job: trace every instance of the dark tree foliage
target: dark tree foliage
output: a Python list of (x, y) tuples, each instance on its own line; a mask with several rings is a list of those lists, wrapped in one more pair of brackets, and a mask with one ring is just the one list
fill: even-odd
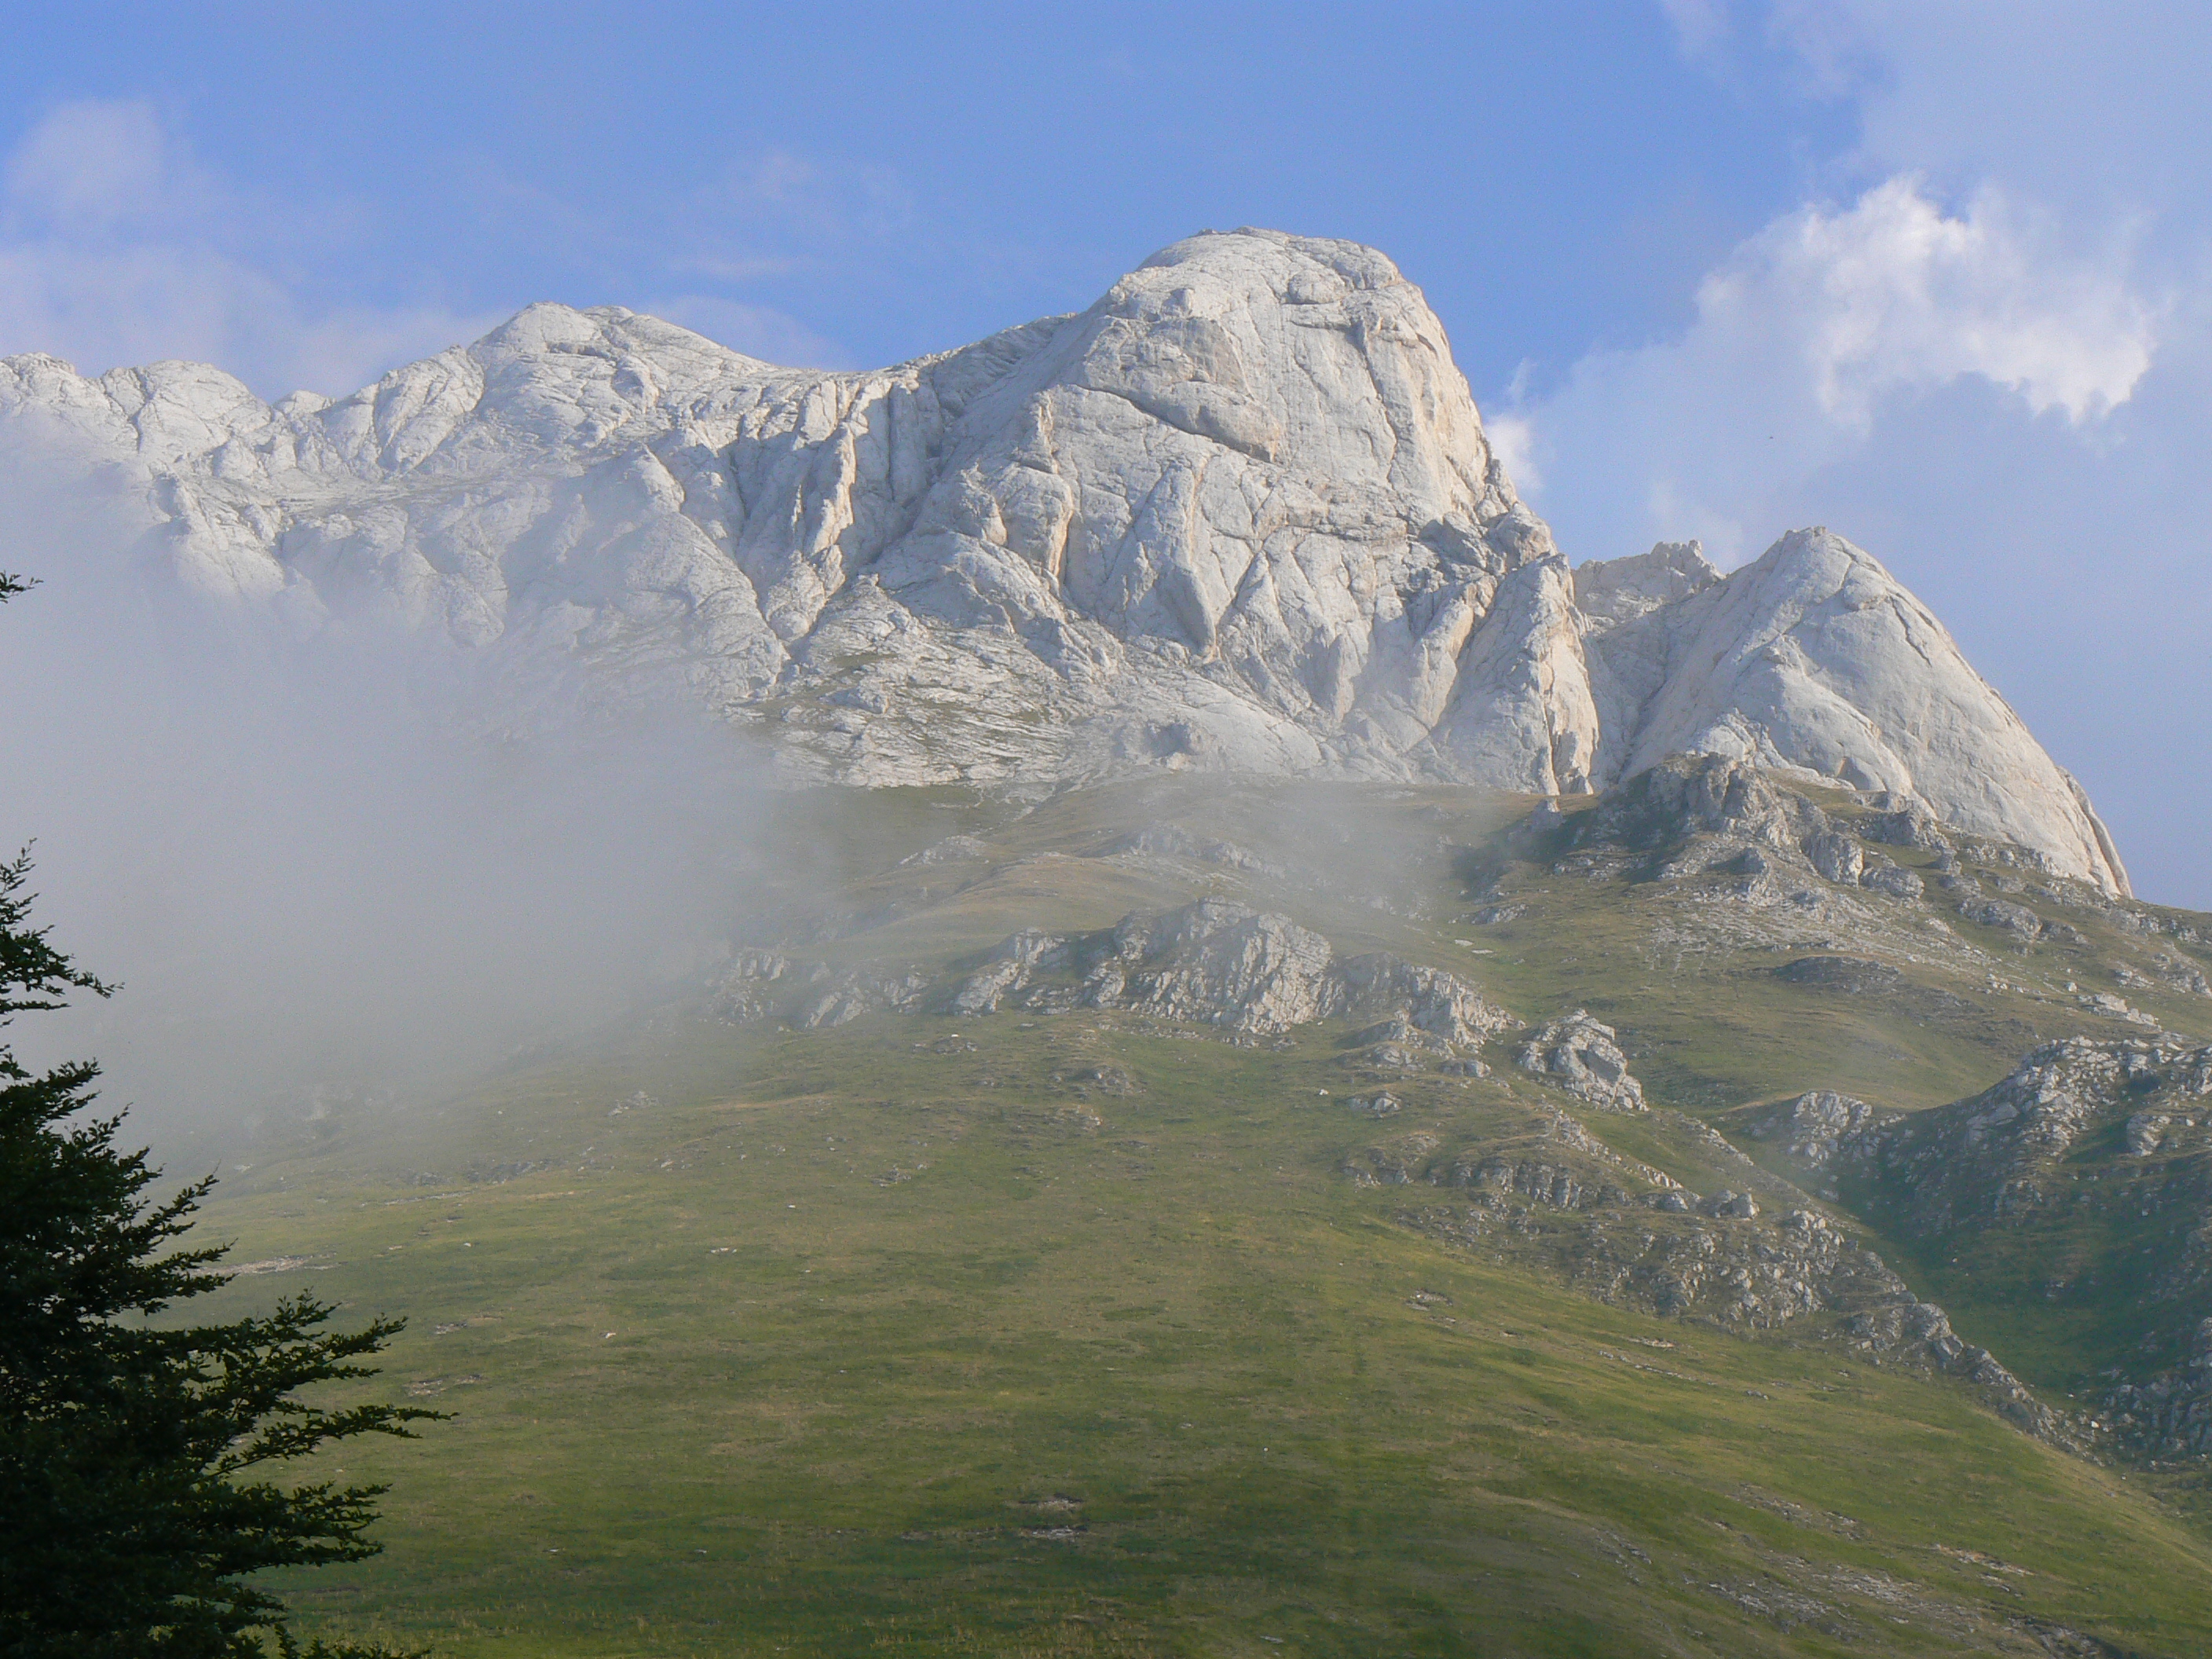
[[(407, 1422), (437, 1413), (375, 1404), (325, 1410), (295, 1397), (305, 1385), (373, 1376), (358, 1360), (380, 1349), (400, 1322), (380, 1319), (349, 1334), (322, 1329), (333, 1310), (305, 1294), (283, 1301), (269, 1316), (190, 1328), (149, 1322), (149, 1317), (226, 1283), (219, 1248), (169, 1249), (186, 1231), (212, 1177), (156, 1203), (146, 1193), (159, 1178), (143, 1153), (118, 1151), (118, 1117), (88, 1117), (97, 1066), (80, 1061), (33, 1076), (0, 1042), (0, 1655), (19, 1659), (222, 1659), (301, 1651), (286, 1628), (283, 1604), (246, 1579), (266, 1567), (360, 1560), (380, 1547), (364, 1536), (384, 1486), (280, 1486), (275, 1465), (365, 1432), (408, 1435)], [(70, 993), (110, 994), (28, 924), (28, 853), (0, 862), (0, 1028), (18, 1013), (57, 1009)], [(317, 1643), (308, 1652), (334, 1659), (384, 1650)], [(0, 572), (0, 600), (29, 586)]]

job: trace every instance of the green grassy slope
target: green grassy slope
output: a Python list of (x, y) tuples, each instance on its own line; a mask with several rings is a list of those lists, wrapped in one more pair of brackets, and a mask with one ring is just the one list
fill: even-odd
[[(407, 1315), (387, 1383), (459, 1414), (416, 1443), (348, 1449), (331, 1467), (392, 1481), (380, 1560), (285, 1582), (313, 1615), (468, 1655), (1752, 1653), (2212, 1652), (2212, 1546), (2143, 1476), (2092, 1467), (2016, 1433), (1960, 1386), (1868, 1364), (1816, 1319), (1753, 1339), (1601, 1305), (1565, 1289), (1512, 1249), (1455, 1250), (1407, 1224), (1424, 1189), (1355, 1185), (1345, 1164), (1376, 1133), (1344, 1103), (1357, 1083), (1327, 1029), (1261, 1048), (1108, 1014), (874, 1015), (830, 1032), (731, 1031), (681, 1014), (431, 1107), (327, 1119), (229, 1171), (206, 1224), (255, 1264), (222, 1298), (249, 1306), (303, 1282), (349, 1310)], [(1453, 860), (1514, 810), (1452, 791), (1241, 793), (1177, 785), (1062, 798), (1019, 817), (957, 799), (896, 800), (859, 852), (830, 847), (827, 958), (942, 964), (1025, 925), (1086, 927), (1212, 890), (1286, 908), (1350, 951), (1381, 946), (1467, 974), (1523, 1018), (1585, 1005), (1619, 1025), (1656, 1103), (1707, 1115), (1820, 1085), (1917, 1107), (1970, 1094), (2010, 1066), (2023, 1029), (2096, 1028), (2057, 988), (2081, 969), (2064, 951), (1901, 960), (1907, 983), (1950, 998), (1838, 999), (1775, 979), (1790, 951), (1685, 945), (1674, 900), (1652, 884), (1519, 869), (1520, 916), (1478, 924)], [(1510, 1071), (1479, 1083), (1415, 1079), (1390, 1130), (1465, 1142), (1534, 1087)], [(1271, 869), (1090, 854), (1161, 817), (1258, 849)], [(1719, 1182), (1660, 1116), (1587, 1120), (1620, 1147), (1710, 1191)], [(953, 830), (988, 842), (988, 857), (898, 862)]]

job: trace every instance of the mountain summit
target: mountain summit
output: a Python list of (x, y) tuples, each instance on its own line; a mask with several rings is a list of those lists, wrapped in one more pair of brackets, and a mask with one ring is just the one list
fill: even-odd
[(385, 613), (473, 648), (575, 659), (628, 681), (675, 681), (731, 719), (769, 729), (791, 774), (857, 784), (1075, 781), (1146, 767), (1454, 781), (1546, 795), (1595, 791), (1681, 750), (1732, 755), (1838, 786), (1918, 799), (1942, 819), (2036, 849), (2054, 870), (2124, 892), (2125, 871), (2084, 794), (1968, 664), (1940, 623), (1868, 555), (1822, 529), (1792, 532), (1753, 564), (1724, 577), (1687, 544), (1571, 570), (1493, 453), (1436, 315), (1386, 257), (1358, 245), (1249, 229), (1195, 236), (1155, 254), (1081, 314), (1033, 321), (951, 353), (859, 374), (777, 368), (628, 310), (534, 305), (473, 345), (446, 350), (335, 403), (300, 392), (270, 406), (216, 369), (171, 362), (88, 378), (47, 356), (0, 359), (0, 429), (122, 471), (149, 538), (190, 588), (301, 619)]

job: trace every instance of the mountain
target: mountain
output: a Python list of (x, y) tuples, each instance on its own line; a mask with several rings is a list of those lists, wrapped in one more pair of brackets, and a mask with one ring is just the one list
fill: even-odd
[[(180, 1139), (171, 1168), (223, 1171), (205, 1220), (241, 1266), (216, 1299), (244, 1316), (295, 1286), (409, 1317), (379, 1387), (453, 1411), (416, 1441), (349, 1452), (349, 1475), (392, 1484), (382, 1555), (298, 1586), (309, 1621), (453, 1654), (1053, 1654), (2194, 1655), (2212, 1641), (2212, 919), (2139, 902), (2092, 806), (1928, 611), (1868, 553), (1819, 528), (1726, 574), (1688, 542), (1571, 568), (1506, 477), (1420, 295), (1371, 250), (1246, 230), (1168, 248), (1087, 310), (872, 374), (775, 368), (642, 315), (547, 306), (347, 398), (262, 402), (216, 370), (174, 363), (86, 378), (51, 357), (0, 363), (0, 455), (122, 504), (149, 568), (229, 619), (261, 616), (338, 647), (373, 620), (446, 641), (499, 692), (694, 699), (758, 738), (790, 786), (711, 817), (716, 861), (649, 978), (498, 1041), (483, 1073), (425, 1083), (414, 1028), (315, 1046), (314, 1078)], [(404, 972), (509, 921), (463, 903), (408, 909)], [(346, 858), (416, 873), (444, 848), (359, 835), (348, 775)], [(598, 872), (566, 859), (525, 901), (560, 916)], [(331, 957), (355, 941), (299, 905)], [(298, 828), (251, 823), (250, 856)], [(672, 852), (650, 823), (622, 857)]]
[(957, 350), (862, 374), (780, 369), (632, 312), (535, 305), (471, 346), (447, 350), (334, 403), (302, 392), (268, 405), (216, 369), (172, 362), (88, 378), (51, 356), (0, 360), (0, 425), (9, 442), (118, 479), (153, 550), (185, 586), (226, 604), (269, 607), (301, 626), (380, 614), (504, 659), (585, 665), (610, 692), (675, 686), (770, 738), (790, 775), (870, 786), (965, 781), (1032, 789), (1163, 768), (1259, 775), (1448, 781), (1555, 796), (1593, 792), (1682, 750), (1736, 756), (1792, 776), (1919, 802), (1945, 823), (2033, 848), (2054, 872), (2125, 894), (2126, 872), (2084, 793), (1965, 660), (1943, 627), (1869, 556), (1823, 530), (1790, 534), (1753, 565), (1723, 576), (1688, 544), (1572, 569), (1498, 464), (1436, 316), (1384, 256), (1356, 245), (1249, 230), (1198, 235), (1156, 254), (1081, 314), (1036, 320)]

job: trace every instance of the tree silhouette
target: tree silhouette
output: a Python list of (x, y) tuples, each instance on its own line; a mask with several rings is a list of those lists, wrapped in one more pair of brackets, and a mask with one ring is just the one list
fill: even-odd
[[(266, 1567), (357, 1561), (381, 1547), (365, 1536), (385, 1486), (279, 1484), (277, 1467), (334, 1442), (371, 1432), (408, 1437), (410, 1422), (441, 1414), (371, 1403), (326, 1410), (298, 1397), (310, 1385), (373, 1376), (359, 1360), (380, 1350), (402, 1322), (379, 1317), (351, 1334), (323, 1329), (334, 1310), (306, 1294), (284, 1299), (267, 1316), (185, 1328), (154, 1318), (227, 1282), (221, 1247), (177, 1248), (214, 1177), (155, 1202), (147, 1152), (118, 1150), (120, 1116), (90, 1116), (97, 1065), (74, 1061), (33, 1076), (0, 1040), (0, 1654), (20, 1659), (232, 1659), (232, 1656), (300, 1655), (279, 1600), (245, 1580)], [(0, 863), (0, 1032), (20, 1013), (56, 1011), (74, 994), (108, 996), (113, 988), (77, 967), (30, 922), (28, 850)], [(326, 1659), (370, 1659), (386, 1649), (317, 1642), (305, 1652)], [(0, 572), (0, 601), (34, 585)]]

